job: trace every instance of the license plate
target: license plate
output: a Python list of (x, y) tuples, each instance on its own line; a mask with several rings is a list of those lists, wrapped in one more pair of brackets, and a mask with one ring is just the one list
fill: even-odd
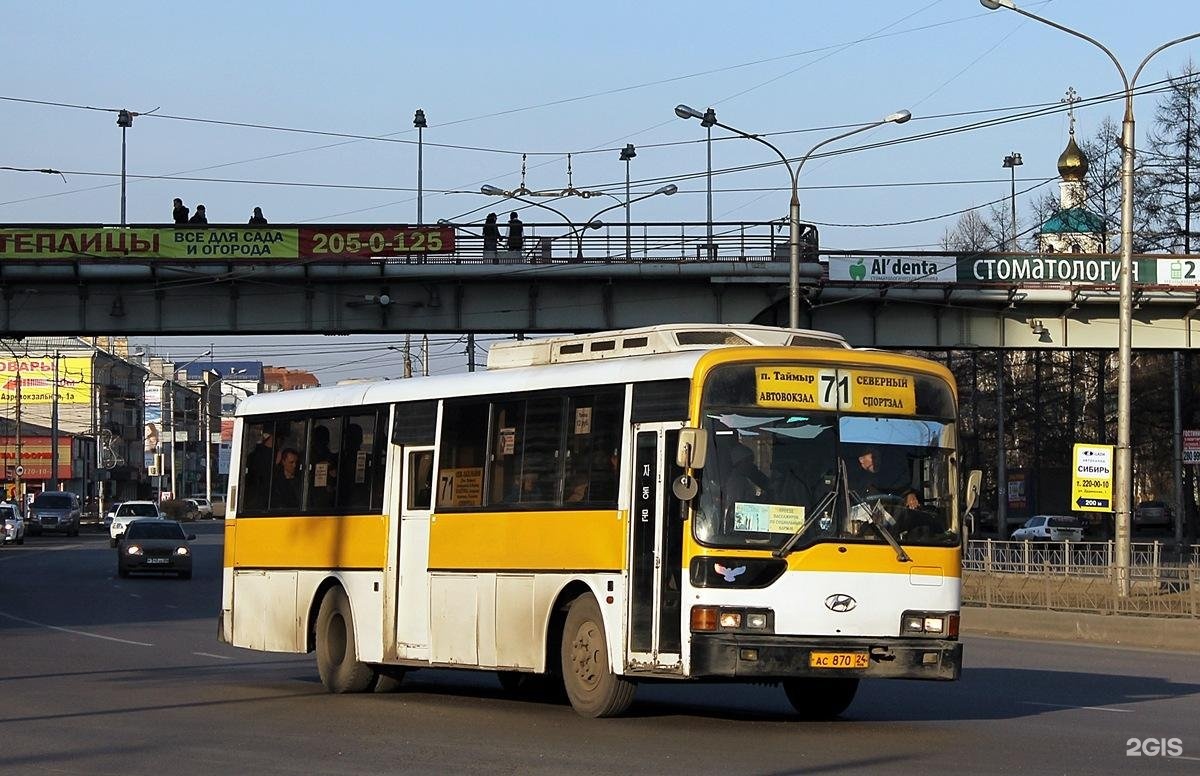
[(170, 559), (166, 558), (150, 557), (152, 558), (147, 558), (145, 562), (148, 564), (165, 564), (169, 563)]
[(810, 668), (831, 669), (864, 669), (869, 667), (869, 654), (864, 651), (856, 651), (852, 652), (810, 652)]

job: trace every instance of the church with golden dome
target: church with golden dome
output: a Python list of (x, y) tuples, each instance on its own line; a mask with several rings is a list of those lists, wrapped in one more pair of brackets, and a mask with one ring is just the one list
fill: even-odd
[(1038, 252), (1043, 253), (1081, 253), (1096, 254), (1106, 252), (1107, 232), (1105, 221), (1102, 216), (1086, 209), (1086, 196), (1085, 177), (1088, 170), (1088, 159), (1075, 140), (1075, 119), (1072, 108), (1074, 89), (1068, 91), (1069, 135), (1067, 146), (1058, 159), (1058, 169), (1060, 176), (1060, 209), (1040, 227), (1037, 236)]

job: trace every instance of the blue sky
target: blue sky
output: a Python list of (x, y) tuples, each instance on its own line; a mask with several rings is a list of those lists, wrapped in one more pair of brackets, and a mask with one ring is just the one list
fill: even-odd
[[(631, 172), (636, 181), (680, 180), (681, 194), (634, 205), (634, 220), (705, 220), (704, 179), (705, 151), (700, 123), (674, 117), (676, 103), (715, 108), (720, 121), (770, 138), (793, 158), (832, 134), (906, 107), (915, 117), (908, 125), (880, 127), (832, 149), (914, 136), (1020, 113), (1015, 107), (1058, 102), (1071, 85), (1084, 99), (1119, 90), (1117, 71), (1098, 48), (1005, 10), (987, 12), (976, 0), (813, 2), (506, 3), (502, 4), (362, 2), (299, 5), (263, 0), (257, 3), (6, 3), (1, 97), (145, 112), (128, 132), (129, 175), (171, 175), (326, 186), (272, 185), (192, 180), (129, 181), (129, 221), (167, 221), (172, 197), (207, 205), (210, 221), (243, 223), (257, 204), (273, 222), (415, 222), (416, 147), (410, 142), (361, 141), (205, 122), (233, 122), (416, 141), (412, 112), (425, 110), (424, 218), (478, 218), (501, 205), (475, 193), (483, 182), (510, 188), (520, 183), (521, 152), (529, 154), (526, 184), (533, 189), (564, 188), (569, 151), (576, 188), (599, 188), (625, 180), (617, 149), (629, 142), (639, 147)], [(801, 175), (802, 220), (828, 224), (912, 224), (821, 228), (823, 245), (834, 248), (934, 248), (955, 219), (934, 217), (1007, 197), (1006, 153), (1022, 153), (1018, 190), (1051, 177), (1066, 139), (1067, 117), (1058, 114), (810, 161)], [(0, 107), (5, 133), (0, 166), (71, 171), (65, 182), (58, 176), (0, 170), (0, 223), (119, 221), (120, 136), (113, 113), (3, 100)], [(1130, 71), (1157, 44), (1200, 29), (1200, 6), (1179, 0), (1132, 4), (1115, 0), (1056, 0), (1022, 5), (1106, 43)], [(786, 215), (788, 175), (778, 166), (714, 178), (715, 220), (766, 220)], [(714, 169), (772, 161), (768, 149), (745, 139), (722, 139), (713, 146)], [(1138, 82), (1160, 81), (1200, 51), (1193, 41), (1158, 55)], [(1120, 118), (1116, 103), (1078, 109), (1079, 133), (1086, 138), (1105, 115)], [(305, 350), (299, 340), (263, 360), (305, 368), (314, 360), (282, 355)], [(591, 199), (560, 202), (565, 213), (582, 222), (599, 208)], [(208, 345), (165, 337), (160, 343), (183, 357)], [(1136, 103), (1140, 129), (1149, 127), (1156, 97), (1147, 95)], [(355, 372), (340, 366), (321, 377), (326, 383)], [(1056, 189), (1052, 184), (1017, 200), (1026, 221), (1025, 200)], [(218, 357), (249, 357), (244, 346), (223, 353), (218, 340)], [(436, 143), (494, 150), (439, 148)], [(946, 115), (1009, 108), (970, 116)]]

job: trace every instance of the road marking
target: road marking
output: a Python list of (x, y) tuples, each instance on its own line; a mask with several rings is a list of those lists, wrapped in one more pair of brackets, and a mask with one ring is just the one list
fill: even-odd
[(1080, 709), (1102, 711), (1120, 713), (1132, 713), (1134, 710), (1126, 709), (1112, 708), (1106, 707), (1084, 706), (1079, 706), (1067, 704), (1060, 704), (1040, 702), (1034, 702), (1024, 701), (1023, 704), (1030, 705), (1072, 709)]
[(126, 644), (149, 647), (153, 647), (154, 644), (129, 640), (77, 630), (50, 625), (26, 619), (2, 612), (0, 612), (0, 616), (12, 620), (61, 632)]
[(194, 655), (213, 658), (223, 660), (233, 660), (234, 658), (229, 656), (225, 656), (216, 654), (203, 652), (193, 652)]
[(1177, 755), (1175, 756), (1167, 756), (1166, 760), (1167, 759), (1179, 759), (1193, 761), (1200, 761), (1200, 757), (1185, 756), (1181, 755)]

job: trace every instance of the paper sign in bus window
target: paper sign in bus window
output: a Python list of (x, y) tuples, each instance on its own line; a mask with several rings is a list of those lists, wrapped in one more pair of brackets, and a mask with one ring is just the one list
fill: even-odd
[(805, 516), (805, 507), (801, 506), (736, 502), (734, 508), (734, 530), (741, 532), (772, 533), (794, 533), (803, 525)]

